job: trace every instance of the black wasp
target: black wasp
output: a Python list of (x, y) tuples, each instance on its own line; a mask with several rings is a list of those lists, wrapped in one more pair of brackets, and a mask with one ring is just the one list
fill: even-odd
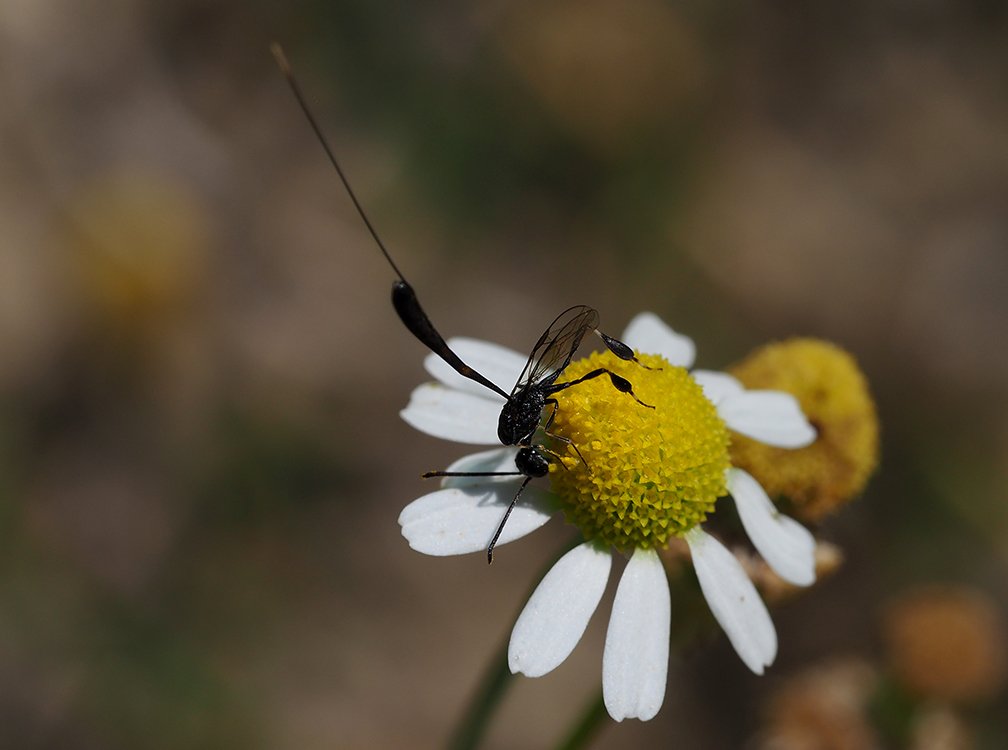
[[(574, 380), (557, 382), (572, 360), (585, 335), (590, 332), (599, 336), (610, 351), (623, 360), (639, 362), (628, 345), (598, 330), (599, 315), (595, 309), (582, 305), (573, 306), (558, 315), (538, 339), (514, 387), (509, 394), (468, 365), (450, 348), (424, 312), (412, 287), (406, 280), (384, 245), (364, 211), (305, 99), (280, 46), (274, 43), (272, 52), (294, 95), (367, 228), (397, 277), (392, 289), (392, 303), (403, 324), (422, 343), (461, 375), (493, 391), (505, 399), (498, 422), (498, 437), (504, 446), (519, 446), (515, 458), (516, 472), (456, 472), (436, 471), (425, 473), (424, 478), (458, 476), (525, 476), (486, 549), (488, 562), (492, 562), (494, 546), (519, 498), (531, 479), (545, 476), (549, 472), (550, 456), (560, 458), (547, 447), (533, 442), (540, 427), (547, 436), (570, 445), (584, 463), (579, 450), (569, 439), (549, 433), (559, 405), (553, 396), (558, 392), (606, 374), (616, 389), (631, 396), (644, 407), (653, 408), (637, 398), (629, 381), (605, 368), (598, 368)], [(543, 410), (551, 406), (551, 411), (543, 425)]]

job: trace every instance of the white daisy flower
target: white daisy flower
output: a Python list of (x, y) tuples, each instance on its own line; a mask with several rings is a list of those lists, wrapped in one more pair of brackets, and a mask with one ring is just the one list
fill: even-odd
[[(550, 466), (551, 491), (529, 484), (503, 529), (497, 546), (518, 539), (545, 524), (558, 507), (587, 540), (564, 555), (541, 581), (514, 625), (508, 655), (510, 671), (536, 678), (561, 665), (578, 643), (607, 586), (614, 550), (630, 555), (615, 594), (603, 655), (603, 694), (608, 713), (616, 720), (653, 718), (664, 700), (668, 664), (671, 608), (667, 577), (658, 553), (673, 536), (686, 541), (701, 588), (714, 616), (746, 666), (758, 675), (775, 660), (777, 635), (764, 603), (733, 553), (701, 527), (719, 497), (731, 494), (748, 537), (771, 568), (787, 581), (804, 586), (814, 582), (814, 538), (803, 526), (778, 512), (757, 481), (729, 463), (729, 430), (775, 446), (797, 448), (811, 443), (816, 435), (793, 396), (777, 391), (748, 391), (730, 374), (690, 369), (696, 356), (694, 343), (648, 312), (632, 320), (621, 339), (637, 351), (642, 367), (604, 352), (571, 363), (562, 376), (569, 381), (602, 366), (630, 380), (638, 397), (653, 409), (616, 390), (607, 378), (596, 378), (555, 394), (560, 404), (550, 431), (577, 447), (548, 442), (561, 458)], [(510, 477), (447, 477), (440, 489), (411, 502), (399, 516), (402, 532), (412, 548), (431, 556), (484, 552), (524, 477)], [(499, 395), (461, 376), (435, 355), (428, 355), (424, 366), (437, 381), (417, 387), (401, 417), (424, 433), (459, 442), (499, 446), (496, 423), (504, 401)], [(507, 388), (516, 381), (528, 357), (487, 342), (458, 338), (448, 342), (461, 358), (492, 381)], [(454, 472), (513, 471), (516, 448), (510, 445), (466, 456), (447, 469)]]

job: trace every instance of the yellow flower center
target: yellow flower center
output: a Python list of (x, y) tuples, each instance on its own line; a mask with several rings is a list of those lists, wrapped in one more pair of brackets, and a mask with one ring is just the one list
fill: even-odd
[(572, 380), (603, 367), (630, 381), (638, 398), (654, 409), (641, 405), (631, 395), (619, 392), (606, 374), (555, 394), (559, 405), (550, 433), (572, 442), (554, 440), (553, 447), (562, 460), (551, 465), (551, 483), (568, 520), (580, 529), (587, 540), (598, 540), (621, 550), (665, 547), (670, 537), (680, 536), (703, 521), (719, 497), (726, 494), (725, 472), (729, 465), (729, 434), (715, 408), (685, 369), (671, 365), (659, 355), (637, 355), (652, 370), (619, 359), (607, 351), (573, 362), (564, 372), (564, 380)]

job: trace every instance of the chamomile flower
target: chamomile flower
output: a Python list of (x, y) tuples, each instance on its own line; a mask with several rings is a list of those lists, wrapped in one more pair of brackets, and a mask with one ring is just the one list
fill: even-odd
[[(603, 694), (608, 713), (615, 719), (652, 719), (663, 703), (668, 665), (671, 609), (669, 586), (658, 552), (675, 536), (686, 541), (702, 591), (715, 617), (744, 663), (758, 675), (775, 660), (777, 634), (764, 604), (734, 554), (701, 527), (719, 497), (731, 495), (750, 540), (776, 574), (799, 586), (814, 582), (814, 537), (796, 521), (779, 514), (759, 484), (746, 471), (730, 466), (729, 445), (732, 431), (778, 447), (801, 448), (816, 438), (794, 397), (777, 391), (747, 391), (734, 377), (721, 373), (688, 369), (694, 362), (695, 344), (647, 312), (632, 321), (621, 339), (636, 350), (642, 366), (603, 352), (571, 363), (561, 376), (566, 382), (602, 366), (630, 381), (640, 402), (616, 390), (608, 378), (595, 378), (554, 394), (559, 402), (547, 445), (559, 458), (550, 465), (551, 491), (529, 484), (500, 535), (498, 547), (528, 534), (546, 523), (558, 508), (586, 540), (563, 556), (546, 574), (518, 618), (511, 636), (508, 658), (511, 671), (533, 677), (544, 675), (562, 663), (577, 645), (601, 599), (610, 575), (614, 550), (629, 557), (617, 587), (603, 653)], [(484, 552), (523, 478), (519, 477), (447, 477), (440, 489), (411, 502), (399, 516), (402, 532), (412, 548), (431, 556)], [(432, 354), (424, 365), (437, 382), (419, 385), (401, 416), (426, 434), (469, 444), (499, 445), (496, 424), (504, 401), (491, 391), (462, 377)], [(459, 338), (449, 342), (462, 359), (506, 390), (517, 380), (527, 356), (486, 342)], [(447, 469), (451, 472), (514, 471), (515, 447), (500, 447), (463, 457)]]

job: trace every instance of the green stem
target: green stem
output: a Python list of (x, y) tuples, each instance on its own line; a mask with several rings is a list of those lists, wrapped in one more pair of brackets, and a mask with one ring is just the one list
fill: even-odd
[[(507, 658), (510, 634), (508, 633), (496, 655), (486, 669), (482, 679), (448, 744), (449, 750), (476, 750), (484, 736), (494, 712), (499, 705), (508, 687), (513, 681)], [(562, 556), (580, 543), (581, 539), (573, 539), (564, 548), (542, 571), (523, 601), (522, 607), (544, 576)]]
[(473, 750), (477, 748), (486, 730), (494, 712), (504, 695), (508, 686), (513, 682), (511, 673), (507, 663), (507, 651), (508, 641), (505, 640), (503, 649), (497, 652), (499, 657), (493, 659), (486, 670), (480, 684), (464, 714), (461, 722), (457, 727), (448, 745), (451, 750)]
[(557, 745), (557, 750), (579, 750), (588, 746), (589, 742), (595, 737), (605, 721), (607, 714), (601, 689), (597, 694), (588, 704), (581, 718), (567, 736), (564, 741)]

